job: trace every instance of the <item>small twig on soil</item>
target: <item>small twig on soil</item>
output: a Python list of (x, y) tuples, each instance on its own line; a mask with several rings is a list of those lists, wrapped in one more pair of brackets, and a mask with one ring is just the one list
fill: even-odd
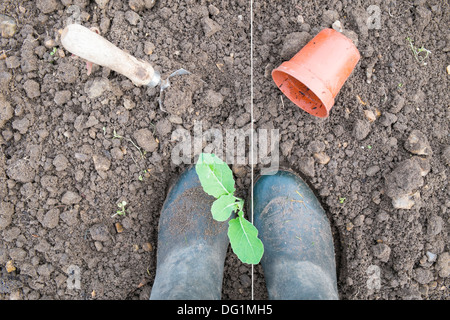
[(356, 95), (357, 98), (359, 102), (360, 103), (365, 106), (366, 104), (367, 103), (363, 101), (359, 95)]
[(113, 133), (113, 139), (115, 138), (120, 139), (124, 139), (131, 143), (139, 152), (141, 156), (142, 159), (146, 158), (145, 157), (145, 152), (143, 152), (141, 148), (135, 144), (131, 138), (126, 138), (117, 134), (114, 128)]
[(139, 166), (135, 159), (134, 158), (130, 152), (129, 154), (136, 165), (138, 168)]
[(127, 140), (132, 143), (134, 147), (138, 150), (143, 160), (145, 158), (145, 154), (140, 147), (139, 147), (133, 142), (131, 138), (128, 138)]
[(113, 131), (113, 140), (114, 138), (121, 139), (124, 137), (117, 134), (115, 128)]
[(283, 109), (285, 108), (283, 97), (284, 96), (280, 95), (281, 100)]
[(394, 18), (394, 17), (390, 12), (390, 8), (388, 8), (388, 13), (390, 17)]
[(39, 35), (35, 40), (34, 38), (31, 40), (27, 38), (24, 40), (24, 43), (28, 41), (28, 42), (32, 42), (31, 43), (36, 41), (40, 39)]
[(154, 135), (156, 131), (156, 125), (151, 122), (150, 121), (150, 125), (153, 127), (153, 131), (152, 134)]

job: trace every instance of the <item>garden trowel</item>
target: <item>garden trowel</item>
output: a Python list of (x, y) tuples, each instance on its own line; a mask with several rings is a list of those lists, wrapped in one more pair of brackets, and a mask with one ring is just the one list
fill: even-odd
[[(160, 73), (153, 68), (148, 62), (138, 59), (123, 51), (97, 33), (85, 27), (78, 24), (69, 24), (63, 31), (61, 35), (61, 42), (65, 49), (75, 55), (95, 64), (108, 68), (127, 77), (137, 86), (145, 85), (143, 86), (155, 87), (159, 85), (161, 93), (170, 86), (169, 78), (178, 75), (191, 74), (184, 69), (180, 69), (172, 73), (164, 80), (161, 79)], [(161, 110), (165, 111), (162, 107), (161, 97), (158, 99)]]

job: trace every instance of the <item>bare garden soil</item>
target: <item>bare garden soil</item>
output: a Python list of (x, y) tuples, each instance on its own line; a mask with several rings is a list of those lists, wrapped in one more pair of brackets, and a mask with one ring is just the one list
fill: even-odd
[[(0, 37), (0, 156), (0, 299), (148, 299), (155, 276), (159, 214), (169, 185), (189, 164), (174, 164), (170, 154), (179, 141), (173, 131), (184, 128), (193, 134), (194, 122), (201, 121), (202, 129), (248, 129), (251, 119), (251, 34), (253, 30), (253, 111), (255, 128), (280, 129), (280, 161), (302, 175), (316, 193), (330, 217), (335, 241), (340, 299), (449, 299), (449, 167), (450, 161), (449, 124), (450, 116), (447, 66), (450, 60), (449, 3), (441, 0), (381, 1), (316, 0), (312, 1), (253, 1), (253, 28), (250, 24), (250, 0), (219, 1), (59, 0), (18, 1), (5, 0), (0, 3), (0, 13), (13, 18), (17, 25), (12, 35)], [(361, 55), (361, 60), (339, 94), (328, 118), (320, 119), (307, 114), (283, 96), (270, 77), (271, 70), (293, 55), (316, 34), (338, 19), (346, 34), (356, 43)], [(75, 20), (88, 27), (97, 27), (101, 35), (136, 57), (151, 62), (164, 78), (177, 69), (184, 68), (193, 74), (171, 79), (172, 86), (164, 92), (161, 109), (158, 102), (159, 88), (136, 87), (130, 80), (105, 68), (94, 65), (89, 76), (84, 61), (75, 58), (60, 45), (60, 33), (69, 19)], [(252, 267), (241, 263), (229, 249), (225, 264), (223, 299), (250, 299), (252, 292)], [(251, 167), (233, 165), (239, 197), (248, 197), (251, 183)], [(254, 299), (268, 299), (261, 265), (254, 267)], [(381, 16), (380, 29), (367, 28), (369, 5), (379, 6)], [(422, 64), (416, 59), (407, 37), (432, 52)], [(126, 201), (126, 216), (115, 215), (120, 201)]]

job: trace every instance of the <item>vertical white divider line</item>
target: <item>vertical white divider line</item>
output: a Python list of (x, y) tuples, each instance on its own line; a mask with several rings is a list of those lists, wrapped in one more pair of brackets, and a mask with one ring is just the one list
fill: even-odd
[[(253, 218), (253, 210), (254, 206), (253, 201), (254, 172), (254, 125), (253, 102), (253, 0), (250, 0), (250, 46), (251, 44), (250, 53), (250, 66), (251, 68), (250, 73), (251, 81), (250, 88), (251, 94), (250, 92), (251, 97), (250, 101), (251, 109), (251, 135), (250, 140), (251, 140), (250, 144), (251, 164), (250, 162), (251, 168), (251, 217), (252, 225), (254, 221)], [(251, 268), (251, 300), (254, 300), (254, 266), (252, 263)]]

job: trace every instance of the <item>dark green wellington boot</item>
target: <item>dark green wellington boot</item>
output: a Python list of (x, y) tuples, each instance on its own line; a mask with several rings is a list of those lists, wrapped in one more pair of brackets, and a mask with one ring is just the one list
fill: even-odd
[(270, 299), (292, 300), (333, 300), (338, 298), (334, 247), (329, 220), (314, 193), (300, 177), (289, 171), (280, 171), (273, 175), (266, 175), (259, 177), (254, 186), (254, 224), (259, 231), (259, 236), (263, 243), (265, 250), (261, 262), (264, 272), (268, 293)]
[(157, 263), (156, 275), (150, 296), (150, 300), (210, 300), (221, 299), (221, 294), (225, 256), (229, 242), (227, 234), (228, 222), (217, 222), (212, 219), (211, 206), (215, 199), (204, 192), (201, 186), (194, 166), (184, 172), (170, 189), (162, 209), (158, 228)]

